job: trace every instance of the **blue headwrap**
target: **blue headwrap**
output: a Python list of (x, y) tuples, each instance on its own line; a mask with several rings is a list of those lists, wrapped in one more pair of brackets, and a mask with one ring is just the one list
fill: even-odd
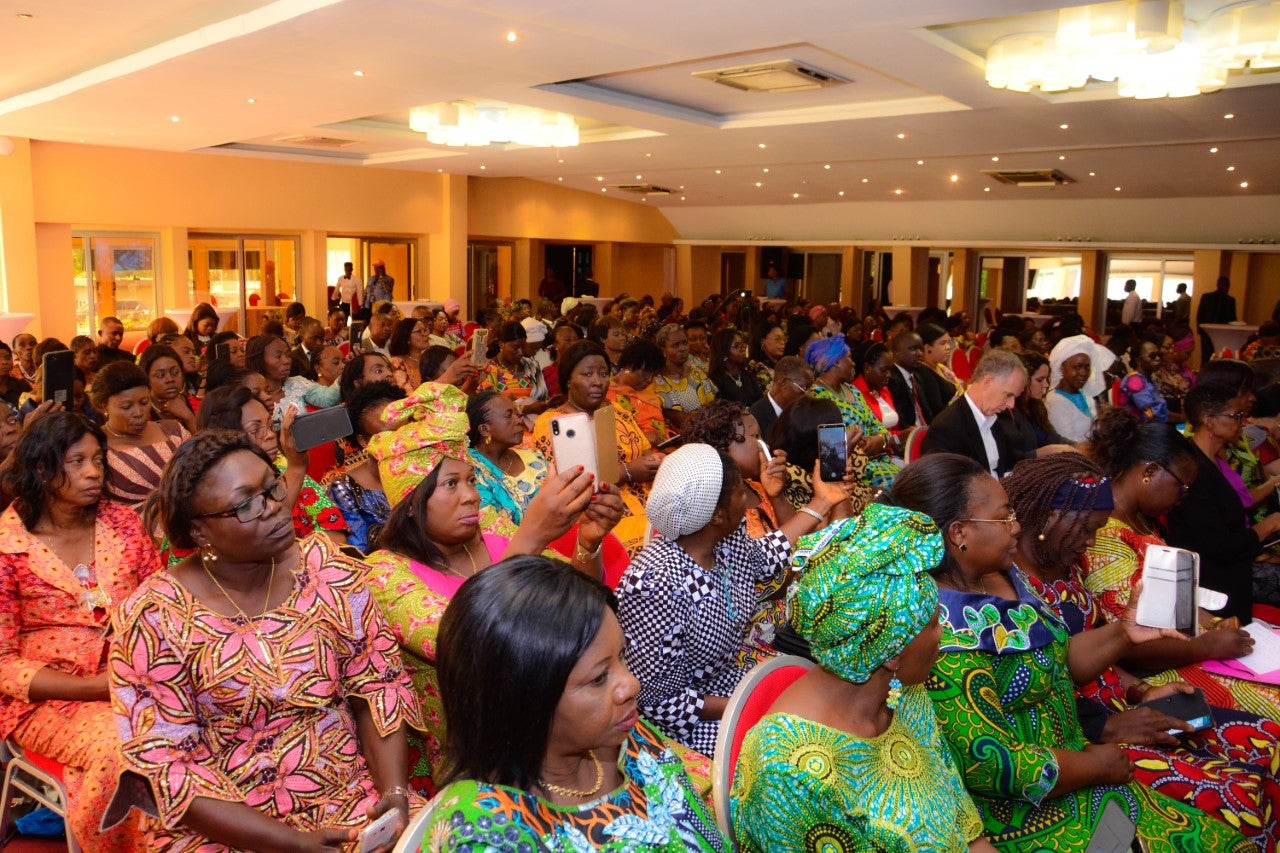
[(842, 359), (850, 355), (850, 350), (843, 336), (831, 336), (818, 339), (810, 343), (804, 351), (804, 358), (806, 362), (814, 371), (816, 375), (821, 375), (831, 369)]

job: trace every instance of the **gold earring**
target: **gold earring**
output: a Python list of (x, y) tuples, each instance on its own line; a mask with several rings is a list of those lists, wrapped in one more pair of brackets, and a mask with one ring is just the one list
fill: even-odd
[(1144, 476), (1142, 480), (1143, 484), (1149, 484), (1151, 480), (1152, 479), (1148, 476)]
[(1042, 542), (1046, 540), (1045, 534), (1041, 533), (1037, 535), (1037, 540)]
[(216, 564), (219, 558), (211, 543), (204, 543), (199, 547), (200, 557), (202, 564)]

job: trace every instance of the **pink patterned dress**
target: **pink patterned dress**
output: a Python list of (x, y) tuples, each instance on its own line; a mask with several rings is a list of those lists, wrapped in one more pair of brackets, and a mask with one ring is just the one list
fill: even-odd
[(343, 555), (322, 534), (300, 541), (301, 559), (290, 595), (280, 606), (249, 622), (210, 611), (169, 574), (154, 575), (123, 604), (110, 657), (111, 694), (119, 729), (123, 766), (148, 780), (152, 802), (123, 786), (118, 797), (158, 818), (150, 823), (152, 849), (209, 853), (229, 849), (180, 825), (183, 815), (196, 797), (244, 803), (302, 832), (322, 827), (360, 827), (367, 823), (365, 811), (379, 798), (364, 758), (349, 699), (366, 701), (379, 734), (386, 736), (405, 724), (420, 725), (418, 706), (396, 642), (364, 581), (364, 567)]

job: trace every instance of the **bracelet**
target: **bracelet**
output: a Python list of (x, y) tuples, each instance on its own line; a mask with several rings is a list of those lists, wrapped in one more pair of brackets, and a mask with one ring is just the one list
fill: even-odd
[(630, 484), (634, 483), (634, 481), (628, 465), (626, 462), (623, 462), (624, 471), (628, 482)]
[(584, 546), (580, 542), (576, 542), (574, 559), (581, 563), (585, 563), (593, 561), (599, 557), (602, 551), (603, 545), (603, 541), (599, 544), (594, 552), (586, 550)]
[(403, 786), (397, 785), (381, 792), (381, 796), (385, 797), (392, 796), (400, 796), (406, 799), (410, 798), (407, 789)]
[(820, 523), (825, 522), (825, 516), (812, 509), (807, 506), (797, 509), (798, 512), (806, 514), (810, 516)]

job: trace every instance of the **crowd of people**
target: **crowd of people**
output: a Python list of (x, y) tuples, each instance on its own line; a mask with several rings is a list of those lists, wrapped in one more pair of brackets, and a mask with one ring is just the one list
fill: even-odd
[[(1136, 836), (1148, 851), (1277, 851), (1280, 844), (1280, 688), (1204, 665), (1252, 652), (1248, 623), (1280, 615), (1280, 376), (1269, 340), (1191, 370), (1191, 329), (1128, 315), (1104, 342), (1074, 313), (1044, 323), (1009, 315), (977, 333), (965, 313), (919, 312), (717, 296), (687, 312), (679, 297), (618, 296), (603, 313), (575, 296), (487, 306), (466, 322), (456, 301), (408, 315), (353, 284), (320, 320), (297, 303), (247, 341), (223, 329), (210, 305), (197, 306), (186, 329), (159, 319), (133, 352), (117, 318), (68, 343), (21, 334), (6, 347), (0, 459), (0, 736), (65, 766), (67, 829), (86, 851), (356, 850), (360, 831), (387, 814), (401, 830), (427, 809), (423, 850), (1083, 851), (1104, 834)], [(746, 673), (782, 652), (813, 662), (745, 736), (733, 775), (729, 813), (717, 815), (709, 795), (721, 718)], [(1226, 597), (1192, 636), (1135, 621), (1148, 546), (1198, 552), (1201, 583)], [(75, 353), (75, 384), (66, 404), (42, 398), (42, 357), (62, 349)], [(1143, 703), (1200, 690), (1213, 709), (1210, 725), (1194, 728)], [(595, 423), (595, 461), (565, 454), (563, 428)], [(336, 435), (311, 436), (319, 412), (343, 415)]]

